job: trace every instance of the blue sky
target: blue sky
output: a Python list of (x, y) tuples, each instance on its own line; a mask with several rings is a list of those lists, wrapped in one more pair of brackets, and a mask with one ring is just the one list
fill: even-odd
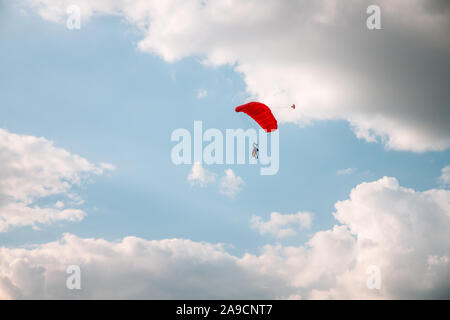
[[(295, 248), (305, 253), (290, 260), (288, 251), (275, 257), (287, 256), (275, 274), (293, 261), (324, 259), (323, 263), (294, 265), (292, 271), (311, 275), (318, 270), (318, 284), (296, 278), (273, 281), (288, 284), (269, 293), (257, 288), (242, 292), (243, 297), (307, 297), (322, 297), (322, 291), (337, 287), (336, 274), (319, 271), (323, 265), (347, 263), (346, 256), (372, 242), (380, 246), (380, 252), (353, 257), (337, 274), (347, 269), (357, 279), (369, 263), (383, 265), (385, 270), (391, 270), (391, 283), (387, 283), (383, 297), (411, 297), (408, 281), (395, 283), (393, 274), (409, 264), (419, 278), (431, 266), (441, 266), (448, 273), (448, 245), (443, 241), (450, 225), (448, 181), (443, 180), (443, 168), (450, 164), (447, 91), (445, 85), (448, 74), (432, 72), (440, 60), (442, 70), (447, 70), (450, 44), (442, 40), (438, 46), (424, 33), (412, 38), (407, 27), (395, 23), (395, 10), (385, 15), (386, 27), (395, 31), (369, 39), (365, 29), (343, 33), (341, 40), (350, 42), (347, 46), (334, 45), (334, 30), (345, 31), (348, 25), (329, 28), (327, 16), (350, 23), (359, 22), (358, 6), (336, 15), (326, 11), (306, 27), (300, 21), (296, 29), (300, 34), (285, 34), (287, 26), (264, 11), (247, 25), (241, 25), (243, 32), (235, 38), (233, 26), (217, 25), (191, 7), (184, 10), (195, 17), (183, 25), (163, 28), (166, 16), (151, 16), (156, 32), (136, 28), (136, 19), (123, 8), (112, 16), (107, 9), (79, 1), (88, 14), (80, 30), (69, 30), (65, 25), (64, 9), (53, 11), (37, 0), (17, 3), (0, 2), (0, 128), (15, 134), (45, 138), (59, 148), (80, 156), (95, 164), (106, 163), (114, 165), (115, 169), (91, 176), (83, 183), (71, 187), (85, 202), (75, 207), (87, 213), (81, 221), (71, 222), (64, 219), (39, 226), (39, 231), (27, 226), (12, 227), (3, 233), (0, 219), (0, 250), (40, 245), (45, 249), (50, 242), (66, 239), (60, 250), (84, 242), (88, 258), (92, 238), (108, 240), (107, 247), (125, 243), (124, 237), (138, 237), (132, 248), (152, 247), (171, 238), (188, 239), (204, 248), (190, 258), (210, 250), (209, 244), (224, 243), (226, 249), (241, 265), (224, 268), (239, 275), (243, 264), (256, 270), (257, 261), (263, 265), (274, 251)], [(280, 162), (279, 172), (272, 176), (261, 176), (257, 165), (204, 165), (205, 169), (216, 175), (216, 181), (203, 188), (187, 181), (193, 165), (173, 165), (170, 152), (176, 143), (169, 140), (174, 129), (185, 128), (193, 132), (194, 121), (203, 120), (203, 129), (254, 128), (253, 120), (233, 110), (255, 96), (269, 105), (297, 105), (296, 114), (282, 113), (279, 118)], [(268, 222), (273, 211), (284, 215), (309, 212), (315, 215), (310, 228), (299, 228), (294, 236), (284, 237), (261, 233), (250, 224), (253, 214)], [(219, 180), (229, 168), (245, 182), (233, 198), (220, 193)], [(51, 207), (56, 201), (70, 202), (65, 192), (37, 198), (29, 206)], [(438, 296), (447, 283), (432, 278), (420, 297)], [(204, 298), (207, 291), (182, 288), (174, 292), (168, 283), (161, 296), (176, 297), (184, 291)], [(417, 245), (416, 255), (398, 257), (399, 248)], [(194, 20), (212, 23), (198, 39)], [(422, 245), (429, 223), (442, 227)], [(315, 17), (319, 7), (310, 7), (303, 0), (301, 9)], [(212, 263), (204, 269), (221, 275), (224, 270)], [(412, 12), (411, 21), (429, 13), (424, 9)], [(284, 1), (279, 10), (291, 15), (289, 1)], [(104, 290), (96, 297), (107, 297), (117, 289)], [(0, 282), (0, 298), (9, 293)], [(259, 50), (268, 43), (276, 43), (271, 50)], [(220, 8), (224, 13), (235, 14), (232, 7)], [(338, 257), (333, 263), (323, 257), (334, 254)], [(305, 126), (298, 111), (312, 122)], [(63, 20), (56, 23), (51, 20), (62, 12)], [(355, 285), (359, 297), (369, 294)], [(438, 26), (448, 23), (433, 16)], [(0, 218), (2, 207), (2, 186), (0, 182)], [(428, 59), (427, 50), (434, 54), (434, 61)], [(190, 264), (180, 269), (190, 274)], [(401, 53), (409, 49), (409, 61)], [(303, 81), (320, 78), (316, 84)], [(147, 290), (136, 296), (149, 297)], [(269, 32), (264, 28), (272, 23), (273, 29)], [(237, 9), (235, 20), (239, 20), (241, 12)], [(187, 252), (192, 245), (183, 243)], [(198, 97), (199, 90), (208, 94)], [(118, 260), (122, 253), (116, 247)], [(382, 242), (393, 234), (397, 237)], [(344, 247), (334, 248), (336, 242)]]
[[(93, 19), (80, 30), (68, 30), (60, 25), (44, 21), (31, 12), (22, 15), (13, 5), (4, 5), (1, 38), (3, 48), (0, 53), (1, 74), (0, 85), (2, 104), (0, 111), (0, 127), (16, 133), (46, 137), (60, 147), (95, 162), (107, 162), (115, 165), (118, 170), (97, 178), (79, 190), (86, 202), (83, 207), (89, 215), (79, 223), (64, 223), (54, 226), (43, 226), (41, 233), (24, 228), (0, 235), (2, 244), (10, 246), (51, 241), (67, 231), (85, 237), (102, 237), (111, 241), (130, 234), (148, 239), (179, 238), (231, 244), (238, 248), (253, 251), (263, 244), (275, 241), (271, 236), (260, 237), (249, 225), (250, 215), (255, 214), (267, 218), (271, 212), (290, 213), (309, 211), (315, 214), (313, 226), (292, 239), (283, 240), (288, 244), (303, 241), (316, 231), (327, 229), (337, 222), (332, 216), (335, 202), (347, 198), (351, 188), (364, 181), (373, 181), (385, 176), (397, 177), (403, 186), (421, 190), (437, 187), (440, 171), (449, 161), (449, 151), (418, 153), (388, 150), (379, 143), (370, 143), (357, 139), (345, 121), (320, 122), (304, 128), (294, 124), (280, 124), (280, 172), (274, 176), (260, 176), (256, 167), (247, 165), (230, 166), (245, 182), (242, 192), (232, 199), (219, 194), (216, 187), (191, 187), (185, 180), (191, 168), (187, 165), (174, 166), (170, 160), (170, 150), (176, 144), (170, 141), (170, 133), (178, 127), (193, 131), (193, 120), (202, 120), (205, 128), (249, 128), (252, 124), (234, 111), (234, 107), (246, 101), (245, 84), (241, 75), (228, 66), (213, 68), (201, 64), (199, 58), (187, 58), (175, 63), (167, 63), (157, 56), (140, 52), (136, 49), (137, 35), (118, 17), (102, 17)], [(218, 164), (207, 168), (221, 176), (227, 166)], [(337, 169), (356, 168), (350, 175), (337, 175)], [(207, 90), (207, 97), (199, 100), (196, 95), (200, 89)]]

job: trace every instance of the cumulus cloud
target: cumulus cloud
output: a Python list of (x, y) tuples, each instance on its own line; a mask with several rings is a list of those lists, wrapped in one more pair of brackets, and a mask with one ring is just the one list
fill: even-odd
[(448, 166), (444, 166), (446, 167), (442, 168), (440, 178), (439, 176), (439, 180), (442, 184), (446, 185), (450, 185), (450, 165)]
[(396, 1), (380, 0), (376, 2), (381, 8), (382, 30), (368, 30), (366, 26), (366, 9), (373, 1), (349, 1), (329, 0), (307, 1), (252, 0), (247, 2), (188, 0), (155, 1), (139, 0), (135, 1), (41, 0), (29, 0), (30, 5), (45, 19), (63, 23), (66, 17), (65, 8), (71, 4), (79, 4), (84, 21), (96, 14), (109, 14), (120, 15), (143, 32), (138, 47), (143, 51), (155, 54), (170, 62), (194, 55), (203, 57), (205, 64), (214, 66), (228, 64), (244, 76), (248, 94), (271, 105), (297, 105), (297, 110), (283, 109), (274, 110), (280, 122), (294, 122), (304, 126), (318, 120), (343, 119), (349, 122), (357, 137), (371, 142), (380, 141), (388, 148), (418, 152), (450, 148), (450, 109), (448, 105), (450, 94), (447, 85), (450, 81), (450, 41), (447, 32), (450, 28), (450, 12), (448, 3), (426, 0)]
[[(450, 282), (448, 276), (449, 266), (446, 262), (429, 270), (429, 256), (447, 257), (450, 251), (450, 246), (448, 240), (448, 233), (450, 229), (450, 191), (433, 189), (422, 192), (418, 192), (412, 189), (401, 187), (395, 178), (385, 177), (375, 182), (360, 184), (350, 192), (350, 199), (336, 203), (336, 209), (335, 216), (339, 222), (347, 226), (350, 232), (358, 238), (355, 247), (356, 252), (354, 266), (336, 278), (336, 287), (327, 291), (327, 296), (335, 298), (347, 298), (358, 294), (362, 297), (367, 290), (363, 287), (355, 288), (354, 284), (356, 279), (363, 274), (369, 265), (376, 265), (382, 270), (382, 287), (378, 297), (396, 297), (407, 296), (411, 298), (423, 296), (439, 298), (449, 297)], [(446, 258), (440, 260), (445, 262)]]
[(225, 195), (230, 197), (234, 197), (238, 192), (240, 192), (244, 183), (243, 179), (239, 176), (236, 176), (232, 169), (226, 169), (225, 171), (225, 175), (221, 178), (219, 186), (219, 192)]
[[(338, 222), (332, 229), (317, 232), (302, 246), (265, 245), (258, 254), (247, 253), (240, 257), (228, 253), (222, 245), (179, 239), (169, 239), (150, 241), (130, 236), (113, 243), (102, 239), (84, 239), (68, 234), (58, 241), (25, 248), (0, 248), (0, 298), (167, 298), (190, 299), (204, 298), (297, 298), (316, 299), (341, 298), (346, 299), (421, 298), (449, 298), (450, 286), (449, 271), (450, 191), (434, 189), (421, 192), (400, 186), (396, 179), (386, 177), (377, 181), (359, 184), (351, 192), (347, 200), (337, 202), (335, 216)], [(69, 264), (81, 267), (82, 290), (68, 290), (64, 287), (67, 275), (65, 271)], [(377, 266), (381, 272), (381, 288), (372, 290), (367, 287), (368, 266)]]
[(299, 212), (295, 214), (281, 214), (277, 212), (272, 212), (269, 221), (263, 221), (262, 217), (254, 215), (251, 218), (251, 227), (257, 229), (261, 235), (267, 234), (271, 234), (279, 238), (296, 235), (296, 229), (307, 229), (311, 227), (312, 222), (313, 218), (313, 214), (308, 212)]
[[(237, 264), (238, 258), (226, 253), (221, 245), (197, 242), (180, 239), (167, 239), (155, 241), (148, 241), (134, 237), (127, 237), (117, 242), (111, 242), (101, 239), (82, 239), (67, 233), (61, 240), (37, 246), (31, 249), (16, 249), (0, 248), (0, 299), (37, 298), (45, 299), (58, 298), (108, 298), (113, 299), (136, 298), (172, 299), (227, 298), (242, 298), (246, 297), (267, 298), (274, 294), (272, 277), (263, 280)], [(67, 275), (66, 270), (69, 265), (79, 265), (81, 272), (81, 290), (69, 290), (65, 287)]]
[[(216, 182), (216, 174), (204, 168), (199, 162), (195, 162), (192, 167), (187, 179), (191, 186), (205, 187), (210, 184)], [(230, 169), (225, 170), (225, 175), (221, 177), (218, 184), (219, 186), (219, 193), (220, 193), (229, 197), (234, 197), (241, 189), (244, 182), (240, 176), (236, 176), (234, 172)]]
[(52, 142), (44, 138), (14, 134), (0, 128), (0, 232), (6, 232), (10, 227), (23, 226), (30, 226), (37, 229), (40, 224), (48, 224), (59, 220), (80, 221), (85, 215), (84, 211), (73, 208), (64, 208), (63, 201), (58, 201), (52, 206), (39, 206), (35, 202), (48, 196), (63, 195), (73, 202), (79, 203), (83, 201), (72, 190), (73, 185), (79, 185), (91, 175), (101, 174), (106, 170), (112, 170), (113, 166), (105, 163), (98, 165), (93, 164), (78, 155), (74, 155), (63, 149), (55, 147)]
[[(349, 199), (337, 202), (334, 216), (341, 223), (330, 230), (317, 232), (305, 246), (297, 247), (267, 246), (262, 255), (248, 255), (244, 258), (256, 268), (268, 273), (277, 272), (285, 279), (291, 279), (291, 284), (299, 288), (302, 297), (315, 298), (339, 298), (343, 299), (366, 298), (448, 298), (450, 290), (448, 255), (449, 250), (448, 233), (450, 229), (450, 190), (431, 190), (420, 192), (400, 186), (395, 178), (386, 177), (374, 182), (360, 184), (351, 191)], [(369, 290), (366, 285), (368, 276), (367, 271), (368, 266), (377, 266), (381, 271), (381, 290)]]
[(211, 172), (203, 167), (200, 162), (195, 162), (192, 167), (190, 172), (187, 178), (188, 182), (193, 186), (197, 186), (204, 187), (213, 182), (215, 182), (215, 177), (214, 173)]

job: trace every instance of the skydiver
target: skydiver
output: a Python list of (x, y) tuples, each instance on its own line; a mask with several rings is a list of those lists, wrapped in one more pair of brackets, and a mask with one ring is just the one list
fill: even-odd
[(254, 143), (253, 144), (252, 156), (257, 159), (259, 159), (259, 153), (258, 144)]

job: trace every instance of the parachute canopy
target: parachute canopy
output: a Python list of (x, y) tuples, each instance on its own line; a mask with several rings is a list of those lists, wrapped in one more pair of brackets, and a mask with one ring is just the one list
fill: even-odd
[(253, 119), (267, 132), (275, 131), (278, 127), (277, 125), (277, 121), (273, 115), (269, 107), (262, 103), (256, 102), (251, 102), (244, 104), (237, 107), (235, 109), (236, 112), (243, 112), (249, 116)]

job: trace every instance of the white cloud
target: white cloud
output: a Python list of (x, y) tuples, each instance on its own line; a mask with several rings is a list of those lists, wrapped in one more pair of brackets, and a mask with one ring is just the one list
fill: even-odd
[(257, 229), (261, 235), (267, 234), (271, 234), (279, 238), (296, 235), (296, 229), (307, 229), (311, 227), (312, 222), (313, 218), (313, 214), (308, 212), (299, 212), (295, 214), (281, 214), (277, 212), (272, 212), (269, 221), (262, 221), (262, 217), (253, 215), (251, 219), (251, 227)]
[[(282, 279), (289, 279), (289, 284), (298, 288), (302, 297), (313, 298), (373, 299), (382, 298), (438, 298), (449, 297), (450, 281), (448, 274), (449, 267), (447, 258), (450, 247), (448, 236), (450, 229), (450, 190), (431, 190), (420, 192), (401, 187), (396, 179), (386, 177), (374, 182), (361, 184), (352, 190), (348, 200), (337, 202), (335, 216), (341, 224), (330, 230), (317, 232), (305, 246), (297, 247), (267, 246), (261, 255), (247, 255), (244, 259), (247, 264), (267, 274), (279, 273)], [(376, 265), (381, 269), (382, 281), (381, 290), (369, 290), (366, 286), (367, 277), (367, 266)], [(429, 256), (441, 257), (436, 259)]]
[(215, 177), (214, 173), (211, 172), (203, 167), (200, 162), (195, 162), (192, 167), (191, 171), (188, 176), (187, 179), (190, 184), (194, 186), (197, 186), (204, 187), (213, 182), (215, 182)]
[(444, 166), (446, 167), (442, 168), (440, 178), (439, 176), (439, 180), (442, 184), (446, 185), (450, 185), (450, 165), (448, 166)]
[(450, 42), (447, 31), (450, 27), (450, 11), (447, 2), (422, 0), (396, 1), (381, 0), (377, 2), (381, 8), (382, 30), (370, 31), (366, 28), (366, 9), (371, 1), (349, 1), (329, 0), (307, 1), (252, 0), (237, 4), (233, 1), (174, 0), (168, 1), (138, 1), (28, 0), (44, 19), (64, 23), (65, 9), (69, 4), (77, 4), (81, 7), (84, 21), (94, 14), (110, 14), (121, 15), (142, 31), (143, 37), (138, 46), (141, 50), (156, 54), (169, 62), (192, 55), (203, 56), (205, 63), (213, 66), (229, 64), (244, 76), (248, 94), (270, 105), (290, 105), (296, 102), (297, 110), (281, 109), (274, 110), (280, 122), (294, 122), (303, 125), (312, 123), (317, 120), (344, 119), (348, 121), (359, 138), (369, 141), (382, 141), (388, 148), (420, 152), (431, 150), (443, 150), (450, 147), (450, 110), (448, 106), (450, 95), (447, 86), (450, 80)]
[(0, 208), (1, 211), (0, 216), (0, 232), (4, 232), (8, 231), (10, 227), (30, 226), (35, 230), (39, 230), (39, 224), (50, 224), (55, 222), (64, 220), (72, 222), (80, 221), (87, 215), (83, 210), (75, 209), (66, 209), (62, 210), (58, 208), (43, 208), (39, 206), (28, 206), (23, 203), (17, 202), (11, 202), (2, 205)]
[(100, 174), (113, 167), (108, 164), (102, 164), (98, 166), (77, 155), (73, 155), (63, 149), (54, 147), (52, 142), (45, 139), (32, 136), (19, 135), (0, 129), (0, 232), (6, 232), (10, 227), (23, 226), (30, 226), (37, 229), (40, 224), (49, 224), (58, 220), (77, 221), (82, 220), (86, 213), (81, 210), (72, 208), (62, 209), (63, 203), (59, 201), (52, 207), (38, 206), (35, 202), (48, 196), (63, 195), (71, 199), (80, 199), (78, 195), (74, 194), (71, 190), (74, 185), (80, 185), (83, 180), (94, 174)]
[[(117, 242), (111, 242), (101, 239), (83, 239), (67, 233), (60, 241), (37, 245), (30, 248), (0, 248), (0, 298), (163, 298), (167, 299), (226, 298), (317, 298), (369, 299), (390, 298), (449, 298), (450, 287), (448, 254), (450, 250), (448, 239), (450, 228), (450, 191), (433, 189), (421, 192), (399, 186), (397, 179), (385, 177), (377, 181), (359, 184), (351, 191), (349, 199), (337, 202), (335, 216), (339, 224), (328, 230), (316, 232), (306, 244), (299, 246), (265, 245), (258, 254), (245, 253), (241, 258), (227, 253), (222, 245), (179, 239), (149, 241), (134, 237), (127, 237)], [(82, 291), (64, 289), (67, 265), (80, 265), (82, 277)], [(381, 271), (381, 290), (369, 290), (366, 286), (367, 266), (377, 265)]]
[(208, 94), (207, 90), (203, 89), (199, 89), (199, 90), (197, 94), (197, 98), (200, 99), (206, 98)]
[(107, 163), (103, 163), (103, 162), (99, 164), (100, 169), (102, 169), (106, 171), (112, 171), (116, 170), (116, 166), (112, 164)]
[[(31, 249), (18, 249), (0, 248), (0, 299), (35, 298), (45, 299), (54, 298), (110, 298), (114, 299), (137, 298), (172, 299), (227, 298), (231, 297), (236, 298), (252, 297), (267, 298), (274, 294), (270, 277), (262, 280), (237, 264), (237, 258), (225, 252), (221, 245), (217, 245), (180, 239), (167, 239), (155, 241), (148, 241), (134, 237), (127, 237), (117, 242), (111, 242), (101, 239), (82, 239), (67, 233), (60, 241), (39, 245)], [(81, 272), (81, 290), (67, 290), (65, 286), (67, 275), (65, 271), (68, 265), (79, 265)]]
[(60, 201), (58, 201), (55, 203), (55, 207), (60, 209), (64, 207), (64, 202)]
[[(187, 178), (188, 182), (193, 186), (205, 187), (210, 184), (216, 182), (216, 175), (212, 172), (206, 169), (198, 162), (194, 163), (190, 172)], [(235, 175), (231, 169), (227, 169), (224, 176), (220, 178), (219, 185), (219, 192), (224, 195), (231, 197), (234, 197), (241, 189), (244, 182), (242, 178)]]
[(429, 256), (446, 256), (450, 250), (450, 245), (448, 241), (448, 234), (450, 230), (450, 191), (434, 189), (422, 192), (418, 192), (408, 188), (401, 187), (396, 179), (385, 177), (375, 182), (360, 184), (351, 191), (350, 199), (336, 203), (336, 211), (335, 216), (337, 220), (348, 227), (350, 232), (357, 237), (355, 249), (357, 253), (354, 260), (355, 266), (336, 278), (336, 287), (326, 292), (333, 298), (345, 298), (357, 295), (372, 297), (378, 296), (373, 292), (368, 293), (365, 287), (355, 288), (355, 281), (362, 277), (366, 268), (370, 265), (376, 265), (382, 270), (382, 287), (378, 297), (439, 297), (448, 296), (450, 285), (448, 274), (449, 268), (448, 264), (435, 267), (430, 271), (428, 267)]
[(355, 168), (348, 168), (344, 169), (340, 169), (336, 171), (338, 172), (335, 172), (339, 175), (348, 175), (354, 172), (355, 170)]
[(221, 178), (219, 188), (219, 192), (225, 195), (230, 197), (234, 197), (236, 194), (240, 192), (244, 183), (243, 179), (239, 176), (236, 176), (232, 169), (226, 169), (225, 171), (225, 175)]

